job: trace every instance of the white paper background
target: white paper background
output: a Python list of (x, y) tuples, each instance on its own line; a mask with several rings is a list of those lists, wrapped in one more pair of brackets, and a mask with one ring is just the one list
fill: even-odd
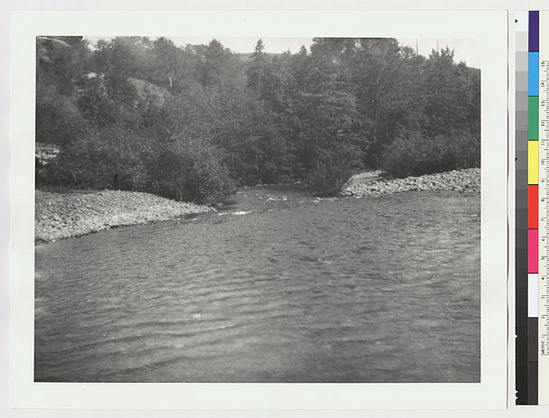
[[(310, 409), (333, 408), (501, 408), (506, 406), (506, 301), (506, 233), (507, 111), (507, 64), (506, 60), (507, 20), (505, 13), (451, 13), (443, 12), (389, 13), (353, 12), (303, 12), (258, 14), (226, 13), (203, 14), (190, 16), (173, 13), (132, 12), (99, 14), (88, 12), (77, 15), (36, 13), (22, 15), (12, 22), (13, 75), (14, 87), (12, 92), (13, 134), (12, 207), (13, 224), (12, 295), (13, 355), (12, 386), (14, 403), (20, 406), (40, 407), (133, 408), (305, 408)], [(44, 33), (54, 34), (95, 35), (240, 36), (264, 37), (271, 36), (366, 36), (476, 38), (480, 41), (482, 57), (483, 167), (482, 202), (483, 206), (482, 317), (482, 384), (413, 385), (408, 384), (392, 385), (220, 385), (32, 384), (32, 348), (33, 216), (32, 185), (34, 169), (33, 147), (34, 83), (34, 35)], [(243, 8), (251, 4), (247, 2), (235, 2)], [(318, 8), (327, 2), (315, 2)]]

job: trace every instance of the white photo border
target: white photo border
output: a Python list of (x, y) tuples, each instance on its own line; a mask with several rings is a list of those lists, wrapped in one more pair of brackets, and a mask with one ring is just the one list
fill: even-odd
[[(11, 405), (16, 408), (127, 409), (486, 409), (504, 409), (507, 404), (507, 190), (508, 136), (507, 113), (507, 57), (508, 21), (506, 11), (336, 11), (26, 11), (12, 12), (12, 102), (12, 169), (11, 174), (12, 224), (11, 329)], [(457, 384), (200, 384), (33, 383), (34, 332), (34, 151), (35, 85), (35, 49), (36, 35), (46, 35), (199, 37), (395, 37), (476, 39), (479, 43), (481, 54), (481, 174), (481, 383)]]

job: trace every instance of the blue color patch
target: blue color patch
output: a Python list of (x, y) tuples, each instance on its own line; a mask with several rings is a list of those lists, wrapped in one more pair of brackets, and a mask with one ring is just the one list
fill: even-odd
[(529, 52), (528, 57), (529, 57), (528, 70), (528, 96), (539, 96), (539, 52)]

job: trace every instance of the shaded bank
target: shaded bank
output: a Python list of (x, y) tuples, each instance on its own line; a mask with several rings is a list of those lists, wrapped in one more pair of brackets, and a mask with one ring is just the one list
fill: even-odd
[(118, 226), (142, 224), (168, 220), (187, 215), (214, 211), (214, 208), (183, 202), (179, 202), (144, 193), (123, 191), (76, 191), (61, 193), (52, 193), (35, 190), (35, 243), (50, 242), (58, 239), (85, 235)]

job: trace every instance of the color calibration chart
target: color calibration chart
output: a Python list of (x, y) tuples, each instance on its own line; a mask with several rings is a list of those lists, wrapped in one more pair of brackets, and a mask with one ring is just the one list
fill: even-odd
[(516, 113), (515, 118), (516, 164), (516, 318), (516, 405), (549, 404), (549, 11), (517, 12), (515, 19), (515, 93)]

